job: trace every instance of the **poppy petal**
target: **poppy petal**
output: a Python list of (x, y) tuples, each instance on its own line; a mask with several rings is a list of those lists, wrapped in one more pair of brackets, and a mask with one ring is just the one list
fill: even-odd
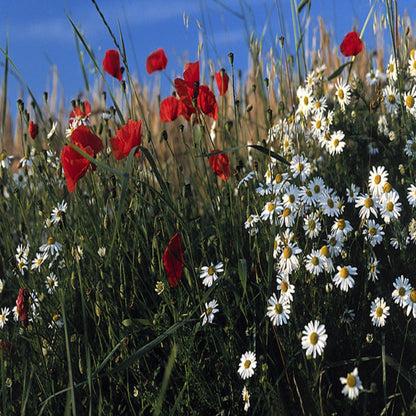
[(362, 51), (363, 46), (363, 42), (362, 41), (357, 33), (353, 31), (353, 32), (348, 33), (344, 38), (340, 46), (340, 50), (343, 55), (347, 57), (351, 56), (355, 56)]
[(165, 53), (163, 49), (161, 48), (160, 48), (155, 51), (151, 53), (148, 57), (146, 61), (146, 69), (149, 75), (156, 71), (160, 71), (165, 69), (168, 61)]
[(71, 137), (71, 142), (79, 146), (80, 145), (85, 148), (90, 147), (93, 151), (93, 155), (95, 155), (101, 151), (104, 147), (102, 140), (96, 135), (91, 132), (88, 127), (84, 125), (81, 125), (72, 132)]
[(181, 242), (179, 235), (175, 234), (170, 241), (164, 253), (163, 258), (163, 262), (166, 274), (168, 276), (171, 287), (177, 286), (180, 279), (181, 278), (184, 265), (183, 262), (183, 256)]
[(227, 73), (226, 73), (224, 69), (221, 69), (221, 71), (217, 73), (215, 73), (215, 77), (220, 96), (224, 96), (228, 88), (229, 81), (229, 77)]
[(217, 121), (218, 115), (218, 106), (216, 102), (215, 96), (212, 92), (207, 86), (201, 85), (199, 87), (199, 91), (197, 99), (197, 104), (202, 112)]
[[(130, 121), (120, 129), (116, 131), (117, 136), (110, 138), (110, 143), (116, 160), (120, 160), (126, 158), (129, 154), (131, 150), (141, 144), (141, 126), (142, 122), (140, 119), (139, 122), (132, 120), (128, 120)], [(138, 151), (135, 154), (136, 158), (140, 155)]]
[(199, 82), (199, 72), (200, 70), (199, 61), (197, 61), (193, 63), (189, 63), (185, 66), (185, 70), (183, 74), (183, 78), (188, 85), (189, 87), (193, 89), (194, 87), (195, 82)]
[(160, 117), (162, 122), (169, 122), (173, 121), (179, 117), (181, 113), (182, 108), (180, 104), (181, 104), (181, 101), (177, 98), (173, 96), (171, 96), (166, 98), (161, 102), (160, 111)]
[[(231, 172), (229, 164), (229, 160), (226, 154), (224, 153), (220, 153), (222, 154), (217, 154), (209, 156), (209, 162), (214, 173), (221, 177), (224, 181), (228, 180), (229, 177)], [(219, 151), (221, 150), (217, 149), (212, 153), (221, 152)]]
[(120, 81), (121, 81), (122, 77), (122, 72), (120, 64), (120, 58), (119, 53), (117, 50), (111, 49), (106, 51), (105, 56), (103, 62), (103, 68), (106, 72)]

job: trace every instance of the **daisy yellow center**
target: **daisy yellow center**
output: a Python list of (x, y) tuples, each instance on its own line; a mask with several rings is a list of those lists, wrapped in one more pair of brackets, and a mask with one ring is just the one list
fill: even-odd
[(334, 203), (332, 199), (330, 197), (329, 199), (328, 197), (327, 202), (328, 207), (332, 209), (333, 207), (334, 209)]
[(390, 104), (395, 104), (396, 102), (395, 96), (393, 95), (389, 95), (388, 100)]
[(58, 313), (57, 315), (56, 313), (52, 318), (52, 319), (54, 322), (58, 321), (59, 317)]
[(314, 230), (316, 229), (316, 224), (315, 220), (311, 219), (310, 219), (308, 223), (309, 230), (313, 231)]
[(394, 64), (392, 63), (391, 62), (388, 66), (388, 71), (391, 73), (395, 72), (394, 71)]
[(347, 386), (351, 388), (355, 387), (356, 385), (356, 379), (354, 375), (352, 374), (348, 374), (346, 381)]
[(344, 91), (341, 89), (338, 90), (338, 96), (340, 100), (341, 98), (341, 101), (344, 97)]
[(373, 207), (374, 203), (373, 199), (369, 197), (367, 197), (364, 202), (364, 206), (368, 209), (372, 207)]
[(42, 260), (44, 260), (42, 258), (38, 258), (36, 261), (36, 265), (40, 266), (38, 265), (42, 264)]
[(277, 183), (281, 183), (283, 179), (283, 177), (279, 172), (275, 177), (275, 182)]
[(298, 171), (303, 171), (304, 169), (304, 165), (302, 163), (298, 163), (297, 166), (296, 165)]
[(275, 204), (273, 203), (269, 203), (267, 208), (269, 212), (272, 212), (274, 210), (275, 206)]
[(321, 120), (317, 120), (316, 123), (316, 129), (320, 129), (321, 127)]
[(404, 297), (406, 292), (405, 288), (403, 286), (398, 289), (398, 293), (400, 297)]
[(318, 194), (320, 191), (320, 187), (319, 185), (315, 185), (313, 189), (314, 191), (314, 193)]
[(329, 243), (332, 247), (336, 246), (337, 242), (336, 238), (335, 237), (331, 237), (329, 241)]
[(281, 286), (281, 291), (283, 292), (287, 292), (289, 288), (289, 285), (287, 281), (282, 281)]
[(311, 345), (316, 345), (318, 343), (319, 337), (317, 333), (315, 332), (314, 332), (310, 334), (309, 338)]
[(308, 197), (312, 197), (313, 194), (312, 193), (308, 188), (306, 191), (307, 192), (305, 192)]
[(313, 258), (312, 256), (311, 262), (313, 266), (318, 266), (320, 262), (319, 263), (319, 258), (315, 256)]
[(412, 303), (416, 303), (416, 290), (414, 289), (413, 289), (410, 294), (409, 297), (409, 298)]
[(55, 241), (53, 237), (49, 237), (47, 241), (47, 245), (52, 245), (56, 242)]
[(210, 307), (209, 306), (206, 310), (206, 315), (210, 315), (211, 314), (213, 309)]
[(284, 217), (288, 217), (291, 213), (291, 212), (290, 208), (285, 208), (282, 213), (283, 218)]
[(377, 317), (380, 318), (382, 317), (383, 313), (383, 308), (379, 306), (379, 308), (378, 306), (375, 312)]
[(331, 257), (330, 256), (330, 254), (329, 249), (327, 245), (325, 245), (321, 247), (320, 254), (325, 256), (327, 258)]
[(247, 221), (250, 223), (253, 219), (254, 218), (250, 216)]
[(278, 246), (278, 243), (276, 239), (274, 242), (274, 246), (273, 250), (276, 251)]
[(375, 236), (377, 232), (376, 228), (373, 226), (372, 225), (369, 229), (369, 233), (371, 236)]
[(374, 263), (373, 262), (370, 266), (370, 273), (373, 274), (374, 274), (375, 270), (376, 267)]
[(285, 247), (284, 251), (283, 252), (283, 256), (285, 259), (289, 259), (292, 255), (292, 251), (291, 247)]
[(22, 270), (25, 264), (23, 261), (20, 261), (18, 265), (19, 270)]
[(321, 102), (319, 101), (318, 100), (315, 104), (315, 108), (317, 108), (317, 109), (321, 107)]
[(414, 69), (416, 70), (416, 60), (414, 61), (413, 62), (413, 66), (412, 64), (413, 68)]
[(309, 100), (307, 96), (305, 96), (303, 100), (304, 101), (304, 105), (306, 105), (306, 107), (309, 103)]
[(415, 103), (414, 97), (412, 95), (408, 95), (406, 99), (406, 106), (409, 108), (413, 108), (413, 107)]
[(157, 286), (157, 291), (159, 291), (159, 292), (163, 290), (164, 288), (164, 287), (163, 283), (158, 283)]
[(341, 268), (339, 273), (340, 273), (341, 278), (345, 279), (349, 276), (349, 272), (347, 268), (345, 267), (343, 267)]
[(377, 186), (381, 181), (381, 175), (377, 174), (374, 178), (374, 182)]
[(207, 274), (208, 272), (208, 275), (212, 276), (215, 272), (215, 268), (214, 266), (210, 266), (208, 269)]
[(389, 193), (392, 189), (392, 187), (390, 183), (389, 182), (385, 182), (387, 183), (383, 186), (383, 192), (385, 193)]
[(6, 316), (4, 312), (1, 316), (1, 322), (5, 322)]
[(292, 194), (290, 194), (288, 199), (291, 204), (293, 204), (295, 200), (295, 196)]
[(250, 360), (246, 360), (244, 363), (244, 368), (247, 369), (250, 367), (251, 363), (251, 362)]
[(60, 218), (62, 215), (62, 211), (60, 210), (56, 213), (56, 217)]
[(338, 229), (343, 230), (345, 228), (346, 224), (344, 219), (339, 219), (337, 223), (337, 225)]
[(336, 147), (338, 147), (339, 143), (339, 139), (335, 138), (333, 142), (333, 146)]
[(277, 303), (274, 308), (275, 313), (279, 315), (283, 312), (283, 308), (282, 304), (278, 303)]
[(392, 212), (394, 208), (394, 206), (393, 202), (389, 201), (386, 205), (386, 209), (388, 212)]
[(49, 277), (48, 282), (49, 287), (51, 287), (51, 289), (54, 285), (54, 279), (50, 278)]

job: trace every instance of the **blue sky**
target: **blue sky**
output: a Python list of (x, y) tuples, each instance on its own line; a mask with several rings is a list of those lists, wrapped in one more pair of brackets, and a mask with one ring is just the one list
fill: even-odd
[[(121, 26), (126, 46), (130, 70), (140, 81), (148, 83), (155, 82), (155, 76), (148, 76), (145, 70), (145, 61), (148, 54), (159, 47), (164, 48), (169, 59), (166, 75), (171, 79), (182, 75), (183, 66), (186, 61), (198, 60), (198, 45), (203, 41), (203, 51), (219, 68), (223, 66), (229, 71), (228, 53), (233, 51), (235, 58), (235, 68), (246, 72), (249, 64), (246, 33), (243, 20), (238, 16), (245, 13), (247, 26), (259, 36), (268, 20), (264, 50), (269, 50), (281, 33), (276, 8), (276, 2), (280, 8), (288, 42), (294, 44), (289, 0), (168, 0), (96, 0), (114, 32), (118, 38), (118, 21)], [(41, 101), (43, 92), (51, 89), (51, 67), (55, 66), (58, 72), (60, 93), (64, 96), (67, 104), (85, 89), (73, 33), (68, 16), (77, 24), (94, 50), (98, 63), (102, 61), (106, 49), (114, 48), (111, 38), (92, 2), (88, 0), (13, 0), (0, 2), (0, 46), (4, 49), (8, 37), (9, 54), (24, 80), (33, 92), (37, 100)], [(345, 33), (351, 31), (355, 24), (360, 31), (372, 3), (368, 0), (312, 0), (311, 19), (310, 25), (311, 31), (318, 26), (318, 16), (322, 16), (335, 44), (339, 44)], [(27, 94), (10, 75), (8, 86), (9, 103), (14, 112), (17, 98), (26, 99)], [(416, 1), (398, 1), (402, 13), (405, 4), (411, 19), (416, 17)], [(364, 39), (369, 46), (373, 41), (371, 23), (366, 30)], [(161, 83), (169, 89), (169, 82), (162, 76)], [(378, 10), (383, 11), (383, 2), (379, 0)], [(0, 63), (4, 64), (4, 56), (0, 55)]]

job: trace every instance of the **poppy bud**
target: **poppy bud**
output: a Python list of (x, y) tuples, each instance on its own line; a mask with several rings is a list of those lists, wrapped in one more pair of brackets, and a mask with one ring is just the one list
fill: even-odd
[(163, 49), (159, 47), (159, 49), (151, 53), (148, 57), (146, 61), (146, 69), (149, 75), (156, 71), (160, 71), (165, 69), (168, 61), (165, 53)]
[(31, 138), (34, 139), (37, 137), (38, 132), (38, 128), (37, 124), (36, 124), (32, 121), (30, 121), (29, 126), (29, 133)]

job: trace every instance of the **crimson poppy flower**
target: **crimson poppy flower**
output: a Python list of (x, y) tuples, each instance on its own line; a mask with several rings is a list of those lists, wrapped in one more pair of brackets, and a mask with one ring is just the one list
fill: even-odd
[(159, 48), (148, 56), (146, 62), (146, 69), (149, 75), (156, 71), (160, 71), (165, 69), (168, 61), (165, 53), (163, 49)]
[(183, 105), (181, 100), (174, 96), (166, 97), (161, 103), (160, 110), (160, 117), (162, 122), (170, 122), (176, 120), (182, 113), (184, 109)]
[[(137, 146), (141, 145), (141, 127), (142, 121), (137, 122), (132, 120), (128, 120), (130, 121), (120, 129), (116, 131), (117, 136), (109, 139), (116, 160), (120, 160), (127, 157), (132, 149)], [(140, 154), (136, 149), (135, 156), (138, 158)]]
[[(209, 162), (214, 173), (221, 177), (224, 181), (228, 180), (229, 177), (231, 172), (229, 164), (229, 160), (226, 154), (224, 153), (220, 153), (222, 154), (216, 154), (209, 156)], [(221, 152), (219, 151), (221, 150), (217, 149), (212, 153)]]
[(348, 33), (344, 38), (340, 46), (340, 50), (343, 55), (347, 57), (351, 56), (355, 56), (362, 51), (363, 46), (363, 42), (362, 41), (357, 33), (353, 31), (353, 32)]
[(209, 88), (205, 85), (201, 85), (198, 92), (197, 103), (199, 109), (204, 113), (215, 120), (217, 120), (218, 116), (218, 106), (216, 102), (215, 96)]
[(24, 325), (27, 321), (27, 317), (29, 308), (29, 296), (27, 292), (24, 288), (20, 288), (18, 296), (16, 301), (17, 309), (17, 313), (19, 317), (20, 322)]
[(183, 256), (181, 242), (179, 235), (176, 233), (172, 238), (168, 244), (163, 256), (163, 262), (166, 274), (168, 276), (171, 287), (176, 287), (182, 275), (183, 267), (184, 267), (183, 260)]
[(96, 135), (92, 133), (88, 127), (84, 125), (81, 125), (72, 132), (71, 137), (71, 141), (78, 146), (82, 146), (84, 148), (90, 147), (93, 152), (93, 156), (100, 152), (104, 147), (102, 140)]
[(75, 121), (78, 121), (88, 119), (91, 113), (91, 106), (89, 102), (87, 101), (83, 101), (85, 102), (81, 102), (77, 105), (75, 107), (71, 112), (69, 118), (69, 122), (70, 124)]
[(224, 69), (221, 69), (219, 73), (215, 73), (215, 77), (218, 89), (221, 96), (224, 96), (228, 88), (229, 81), (229, 77), (227, 73), (226, 73)]
[(120, 81), (121, 81), (122, 77), (122, 70), (120, 64), (120, 58), (119, 53), (117, 50), (111, 49), (106, 51), (105, 56), (103, 62), (103, 68), (106, 72)]
[(30, 121), (29, 126), (29, 133), (31, 138), (34, 139), (37, 137), (38, 132), (38, 128), (37, 124), (36, 124), (32, 121)]

